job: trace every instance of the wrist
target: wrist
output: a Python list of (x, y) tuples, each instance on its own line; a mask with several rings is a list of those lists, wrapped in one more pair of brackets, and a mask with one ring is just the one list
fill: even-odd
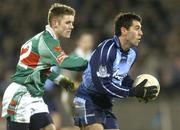
[(136, 96), (135, 93), (135, 88), (133, 87), (129, 89), (129, 97), (133, 97)]
[(65, 76), (61, 74), (58, 75), (60, 76), (58, 76), (54, 79), (54, 83), (57, 85), (59, 85), (59, 83), (61, 80), (61, 79), (65, 78)]
[(143, 87), (132, 87), (129, 92), (129, 96), (132, 97), (144, 97), (144, 91)]

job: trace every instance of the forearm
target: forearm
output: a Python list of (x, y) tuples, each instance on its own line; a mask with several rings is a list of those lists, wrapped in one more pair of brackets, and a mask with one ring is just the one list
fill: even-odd
[(60, 67), (66, 69), (74, 71), (82, 71), (86, 69), (88, 62), (88, 61), (82, 58), (75, 56), (70, 56), (66, 57), (60, 65)]
[(129, 92), (130, 88), (127, 86), (122, 85), (118, 85), (113, 82), (112, 81), (107, 79), (106, 77), (105, 79), (101, 79), (101, 85), (104, 90), (105, 90), (108, 95), (118, 98), (124, 98), (129, 97)]

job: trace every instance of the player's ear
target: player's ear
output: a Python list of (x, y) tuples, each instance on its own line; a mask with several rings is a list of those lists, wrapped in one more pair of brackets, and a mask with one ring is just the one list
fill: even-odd
[(58, 20), (57, 17), (53, 17), (55, 18), (52, 18), (51, 23), (52, 28), (57, 28), (59, 23), (58, 24)]
[(127, 33), (127, 29), (124, 27), (122, 27), (120, 28), (121, 34), (126, 34)]

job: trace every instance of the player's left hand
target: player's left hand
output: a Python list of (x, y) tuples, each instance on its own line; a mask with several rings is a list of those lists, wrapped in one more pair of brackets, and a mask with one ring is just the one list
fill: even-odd
[(156, 97), (156, 94), (153, 94), (152, 96), (141, 98), (137, 98), (139, 102), (142, 102), (147, 103), (152, 100), (152, 99)]
[(155, 86), (151, 86), (145, 87), (145, 85), (147, 81), (147, 79), (145, 79), (135, 87), (131, 88), (130, 91), (130, 96), (136, 96), (137, 98), (141, 98), (147, 101), (147, 99), (151, 99), (155, 97), (157, 92), (157, 87)]
[(63, 76), (59, 82), (59, 86), (64, 88), (68, 91), (74, 91), (75, 89), (75, 87), (74, 82), (67, 77)]

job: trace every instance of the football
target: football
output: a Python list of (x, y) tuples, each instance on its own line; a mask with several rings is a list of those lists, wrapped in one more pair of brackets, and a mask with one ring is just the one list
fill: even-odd
[[(134, 88), (136, 86), (145, 79), (147, 79), (148, 80), (146, 84), (145, 83), (145, 87), (152, 86), (156, 86), (158, 91), (156, 94), (156, 97), (155, 97), (151, 99), (149, 99), (149, 101), (153, 101), (154, 100), (158, 97), (160, 90), (160, 86), (159, 82), (156, 77), (153, 76), (149, 74), (142, 74), (138, 76), (137, 77), (134, 82), (133, 85)], [(139, 98), (138, 99), (139, 101), (143, 101), (143, 99)]]

